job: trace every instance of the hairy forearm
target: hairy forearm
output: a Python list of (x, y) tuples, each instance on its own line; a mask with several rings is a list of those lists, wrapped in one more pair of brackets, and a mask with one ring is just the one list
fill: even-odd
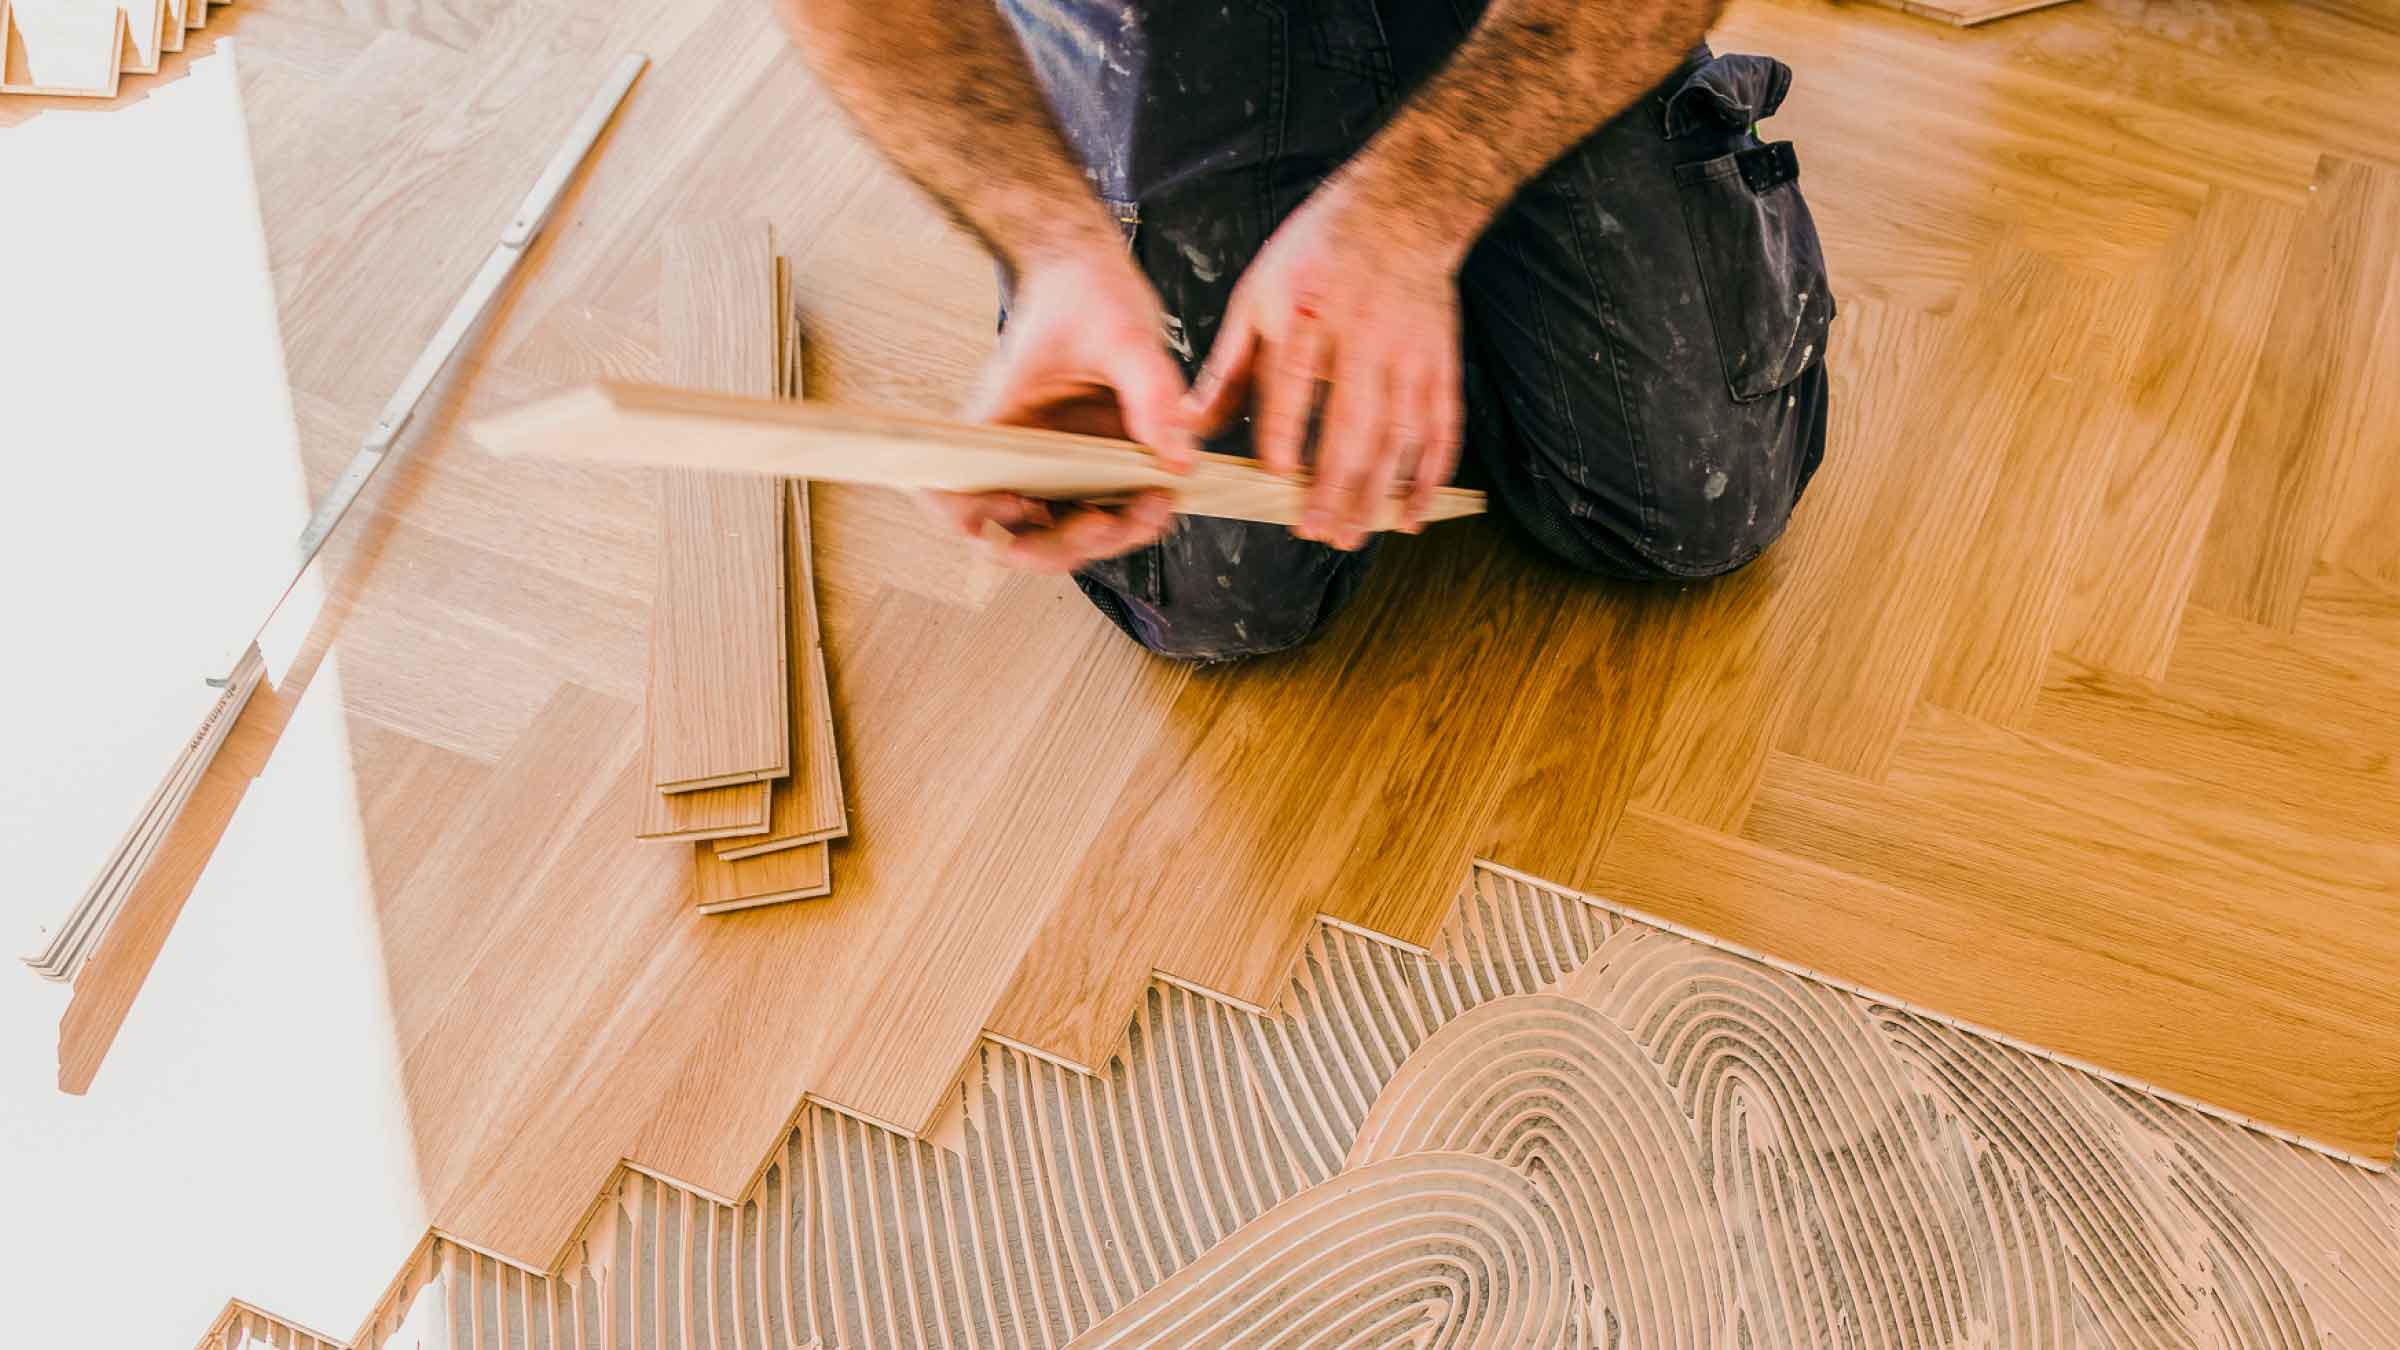
[(1422, 246), (1461, 256), (1520, 186), (1663, 79), (1712, 25), (1724, 0), (1493, 0), (1468, 38), (1338, 176), (1345, 190), (1357, 192), (1381, 222)]
[(1052, 118), (1014, 33), (989, 0), (776, 0), (787, 28), (817, 73), (867, 137), (987, 246), (1011, 273), (1021, 273), (1050, 259), (1113, 249), (1116, 235)]

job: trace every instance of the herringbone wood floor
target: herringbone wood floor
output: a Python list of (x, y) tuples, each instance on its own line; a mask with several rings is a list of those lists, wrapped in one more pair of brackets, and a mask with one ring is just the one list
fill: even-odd
[(1472, 855), (1571, 884), (2363, 1155), (2388, 1156), (2400, 1110), (2400, 849), (2400, 459), (2384, 409), (2400, 391), (2400, 170), (2385, 113), (2400, 92), (2400, 26), (2377, 6), (2089, 1), (1968, 33), (1820, 0), (1752, 0), (1728, 15), (1717, 45), (1781, 55), (1800, 75), (1773, 133), (1796, 140), (1840, 291), (1833, 451), (1790, 536), (1759, 566), (1712, 586), (1636, 591), (1565, 576), (1482, 524), (1395, 542), (1354, 611), (1304, 654), (1196, 675), (1130, 649), (1061, 582), (998, 576), (926, 533), (904, 501), (828, 488), (817, 496), (820, 579), (857, 828), (826, 901), (700, 921), (685, 904), (683, 853), (637, 844), (630, 823), (652, 522), (644, 479), (482, 457), (458, 421), (591, 374), (656, 375), (658, 227), (690, 214), (766, 216), (792, 252), (815, 397), (944, 409), (990, 340), (989, 266), (856, 143), (751, 0), (618, 7), (246, 0), (218, 17), (241, 40), (291, 371), (321, 481), (363, 430), (602, 68), (629, 46), (659, 58), (516, 292), (354, 534), (326, 632), (340, 663), (417, 1153), (434, 1222), (477, 1247), (546, 1266), (621, 1157), (730, 1198), (747, 1186), (805, 1095), (908, 1128), (934, 1115), (981, 1030), (1083, 1065), (1109, 1054), (1153, 971), (1268, 1003), (1320, 912), (1414, 943), (1434, 936)]

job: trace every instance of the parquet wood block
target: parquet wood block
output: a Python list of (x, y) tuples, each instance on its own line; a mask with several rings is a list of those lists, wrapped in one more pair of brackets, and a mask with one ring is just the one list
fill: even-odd
[(2164, 684), (2201, 693), (2304, 726), (2337, 729), (2340, 735), (2400, 756), (2400, 669), (2390, 661), (2391, 637), (2345, 633), (2281, 634), (2195, 605), (2187, 608)]
[(2365, 379), (2346, 406), (2365, 419), (2356, 429), (2361, 441), (2345, 463), (2346, 472), (2330, 486), (2332, 523), (2321, 556), (2387, 590), (2400, 591), (2400, 510), (2400, 432), (2386, 413), (2400, 402), (2400, 257), (2394, 257), (2383, 284), (2384, 302), (2378, 324), (2362, 340), (2367, 348), (2361, 364)]
[(2228, 453), (2275, 310), (2298, 213), (2291, 208), (2228, 191), (2214, 192), (2191, 231), (2174, 247), (2164, 265), (2183, 285), (2157, 307), (2133, 378), (2120, 442), (2112, 455), (2109, 483), (2073, 569), (2057, 645), (2096, 666), (2153, 677), (2163, 672), (2179, 616), (2196, 577), (2204, 538), (2223, 488)]
[[(1949, 340), (1921, 383), (1908, 395), (1911, 410), (1900, 440), (1925, 458), (1908, 472), (1885, 477), (1853, 548), (1851, 566), (1835, 588), (1842, 602), (1813, 655), (1779, 747), (1863, 777), (1878, 778), (1931, 673), (1941, 617), (1970, 597), (1961, 584), (1970, 565), (1970, 544), (2013, 455), (2027, 476), (2038, 467), (2013, 449), (2033, 428), (2027, 419), (2063, 411), (2051, 397), (2054, 372), (2076, 379), (2074, 363), (2101, 311), (2106, 282), (2009, 244), (1994, 254), (1991, 277), (1949, 325)], [(2062, 454), (2072, 437), (2046, 442)]]
[[(841, 781), (815, 574), (815, 545), (809, 483), (795, 479), (788, 484), (786, 558), (788, 714), (791, 739), (791, 774), (772, 785), (768, 828), (760, 835), (719, 841), (716, 857), (729, 861), (803, 847), (848, 833), (847, 807)], [(788, 260), (778, 255), (775, 274), (780, 398), (797, 399), (802, 395), (801, 342), (791, 298)], [(803, 888), (796, 884), (781, 889), (797, 892)]]
[[(660, 475), (659, 581), (655, 590), (646, 709), (650, 771), (661, 791), (676, 792), (759, 782), (788, 774), (790, 747), (784, 552), (785, 492), (772, 480), (730, 474), (677, 471)], [(778, 326), (771, 241), (762, 225), (687, 226), (667, 235), (661, 312), (670, 372), (701, 387), (771, 395), (778, 382)]]
[(2065, 336), (2053, 367), (2031, 385), (2027, 403), (2011, 427), (1993, 491), (1972, 536), (1922, 692), (1923, 698), (1961, 713), (2004, 725), (2016, 725), (2032, 706), (2055, 634), (2065, 581), (2098, 509), (2123, 413), (2117, 394), (2134, 364), (2139, 333), (2120, 338), (2109, 322), (2119, 316), (2146, 312), (2157, 283), (2139, 275), (2101, 290), (2098, 320), (2079, 336)]
[(2261, 814), (2332, 823), (2365, 838), (2388, 832), (2400, 815), (2400, 764), (2389, 749), (2351, 735), (2345, 726), (2285, 719), (2282, 706), (2243, 702), (2092, 668), (2062, 654), (2054, 657), (2024, 728), (2028, 735), (2126, 767), (2155, 771), (2244, 796)]
[(2400, 305), (2400, 290), (2391, 285), (2393, 259), (2400, 256), (2400, 171), (2327, 158), (2295, 239), (2240, 429), (2230, 448), (2219, 508), (2212, 514), (2192, 594), (2196, 603), (2281, 630), (2293, 627), (2314, 561), (2357, 484), (2400, 453), (2391, 410), (2400, 394), (2400, 344), (2378, 339), (2378, 319)]
[(2330, 638), (2366, 653), (2380, 648), (2388, 658), (2383, 668), (2400, 678), (2400, 586), (2379, 584), (2340, 564), (2319, 564), (2303, 594), (2293, 631), (2299, 639)]
[(753, 839), (765, 836), (772, 824), (772, 797), (769, 779), (687, 791), (655, 793), (655, 802), (645, 802), (635, 836), (651, 840), (688, 840)]

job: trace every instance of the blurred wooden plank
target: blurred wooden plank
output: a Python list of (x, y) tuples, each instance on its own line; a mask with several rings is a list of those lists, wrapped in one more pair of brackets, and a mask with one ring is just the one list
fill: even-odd
[(1960, 27), (1972, 26), (2065, 3), (2069, 0), (1873, 0), (1878, 4)]
[(104, 7), (67, 0), (8, 0), (0, 5), (0, 94), (112, 98), (119, 89), (122, 54), (127, 42), (126, 13), (112, 5)]
[[(1288, 524), (1296, 522), (1309, 485), (1305, 475), (1285, 479), (1242, 457), (1202, 452), (1189, 475), (1170, 473), (1148, 449), (1130, 441), (1025, 427), (978, 425), (885, 412), (712, 395), (695, 390), (602, 381), (483, 420), (472, 428), (478, 440), (497, 453), (871, 484), (900, 490), (1009, 491), (1052, 500), (1104, 499), (1155, 487), (1173, 491), (1180, 513)], [(1441, 521), (1484, 511), (1484, 494), (1470, 489), (1444, 488), (1425, 517)], [(1392, 529), (1402, 505), (1397, 497), (1384, 503), (1373, 528)]]

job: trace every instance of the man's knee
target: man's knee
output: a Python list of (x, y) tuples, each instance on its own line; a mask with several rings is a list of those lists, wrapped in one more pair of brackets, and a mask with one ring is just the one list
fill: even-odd
[(1782, 533), (1823, 456), (1827, 416), (1827, 382), (1820, 364), (1768, 400), (1703, 413), (1689, 405), (1657, 409), (1639, 423), (1650, 433), (1643, 442), (1593, 454), (1590, 447), (1526, 447), (1515, 474), (1502, 473), (1503, 497), (1536, 540), (1570, 563), (1598, 573), (1638, 580), (1688, 580), (1727, 574), (1758, 558)]
[(1221, 662), (1275, 653), (1302, 645), (1318, 633), (1351, 598), (1370, 563), (1372, 548), (1351, 555), (1292, 537), (1283, 527), (1205, 518), (1185, 518), (1167, 538), (1132, 555), (1091, 565), (1075, 578), (1097, 607), (1138, 643), (1161, 656), (1195, 662)]

